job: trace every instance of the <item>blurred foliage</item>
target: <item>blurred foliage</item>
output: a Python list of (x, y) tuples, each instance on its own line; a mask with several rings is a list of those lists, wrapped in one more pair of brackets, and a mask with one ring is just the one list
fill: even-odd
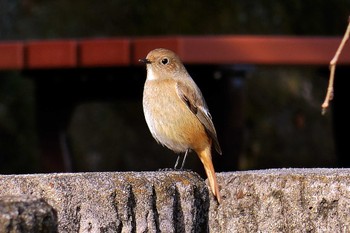
[(330, 2), (319, 0), (305, 0), (275, 1), (271, 0), (259, 1), (253, 1), (237, 0), (233, 1), (223, 0), (211, 1), (207, 0), (202, 2), (177, 0), (170, 1), (158, 0), (151, 1), (123, 0), (106, 0), (102, 2), (91, 0), (77, 0), (73, 1), (63, 0), (48, 1), (44, 0), (2, 0), (0, 4), (0, 39), (18, 39), (37, 38), (119, 36), (128, 36), (178, 34), (281, 34), (304, 35), (337, 35), (342, 34), (349, 14), (350, 4), (349, 0), (337, 0)]
[(337, 165), (334, 150), (332, 124), (332, 119), (330, 113), (322, 117), (320, 113), (320, 107), (323, 100), (327, 84), (327, 79), (312, 68), (298, 67), (260, 67), (248, 76), (246, 83), (245, 90), (246, 95), (245, 114), (246, 120), (245, 151), (240, 161), (241, 168), (292, 167), (333, 167)]
[[(165, 1), (107, 0), (103, 1), (83, 0), (70, 1), (66, 0), (0, 0), (0, 40), (17, 40), (61, 38), (103, 37), (114, 36), (177, 35), (257, 34), (272, 35), (342, 35), (346, 26), (350, 7), (350, 0), (321, 1), (323, 0), (257, 1), (238, 0), (234, 1), (221, 0), (213, 1)], [(300, 166), (312, 164), (322, 166), (326, 164), (333, 165), (333, 143), (330, 139), (331, 131), (330, 117), (321, 117), (319, 113), (326, 81), (319, 77), (315, 69), (283, 68), (258, 68), (246, 81), (246, 105), (247, 129), (245, 150), (241, 162), (241, 168), (253, 168), (277, 166)], [(37, 170), (37, 146), (35, 130), (34, 99), (34, 86), (31, 80), (26, 79), (16, 72), (0, 72), (0, 172), (31, 172)], [(139, 132), (130, 121), (135, 112), (127, 110), (124, 116), (120, 116), (120, 109), (139, 109), (139, 103), (117, 103), (108, 105), (94, 103), (77, 108), (69, 130), (72, 142), (72, 150), (76, 160), (83, 162), (77, 168), (81, 170), (96, 170), (95, 165), (83, 164), (84, 155), (99, 162), (98, 154), (125, 153), (136, 150), (133, 146), (118, 152), (120, 143), (110, 147), (102, 143), (110, 145), (117, 141), (123, 144), (133, 143)], [(103, 169), (113, 170), (115, 164), (132, 164), (127, 154), (125, 158), (104, 159)], [(142, 114), (137, 117), (147, 139), (140, 144), (147, 143), (158, 150), (165, 150), (155, 143), (148, 133)], [(139, 170), (150, 160), (141, 157)], [(296, 157), (301, 157), (309, 161), (299, 163)], [(102, 136), (88, 136), (92, 132), (99, 132)], [(127, 130), (128, 123), (134, 127), (132, 132)], [(112, 136), (117, 128), (121, 134)], [(319, 155), (324, 159), (314, 158)]]
[(13, 172), (18, 173), (38, 171), (38, 156), (34, 114), (34, 86), (31, 81), (22, 77), (16, 72), (9, 72), (8, 74), (0, 73), (0, 173), (6, 173)]

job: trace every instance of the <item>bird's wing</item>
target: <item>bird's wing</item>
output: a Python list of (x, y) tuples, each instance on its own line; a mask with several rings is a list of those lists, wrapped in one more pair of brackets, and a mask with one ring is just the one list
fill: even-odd
[(206, 131), (212, 140), (213, 140), (214, 146), (216, 150), (219, 154), (222, 154), (221, 148), (218, 141), (216, 131), (214, 125), (212, 121), (212, 118), (206, 106), (204, 99), (201, 94), (199, 90), (197, 92), (183, 83), (179, 82), (177, 82), (176, 86), (176, 90), (178, 95), (184, 102), (192, 113), (196, 115), (196, 116), (203, 125), (205, 127)]

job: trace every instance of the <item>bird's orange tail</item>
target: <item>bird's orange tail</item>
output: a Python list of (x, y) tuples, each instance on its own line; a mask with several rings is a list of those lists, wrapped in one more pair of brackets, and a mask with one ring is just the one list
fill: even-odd
[(204, 166), (204, 168), (208, 178), (210, 188), (213, 194), (216, 198), (219, 204), (221, 203), (221, 198), (217, 182), (215, 171), (213, 165), (211, 156), (211, 152), (210, 147), (202, 151), (198, 152), (197, 153), (200, 159)]

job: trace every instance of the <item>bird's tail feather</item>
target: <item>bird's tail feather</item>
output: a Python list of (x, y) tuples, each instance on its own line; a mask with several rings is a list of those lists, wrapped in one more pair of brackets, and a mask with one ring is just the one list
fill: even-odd
[(205, 171), (208, 178), (210, 188), (213, 194), (216, 198), (219, 204), (221, 203), (221, 198), (215, 172), (213, 165), (211, 156), (211, 152), (210, 147), (206, 149), (197, 153), (199, 155), (200, 159), (204, 166)]

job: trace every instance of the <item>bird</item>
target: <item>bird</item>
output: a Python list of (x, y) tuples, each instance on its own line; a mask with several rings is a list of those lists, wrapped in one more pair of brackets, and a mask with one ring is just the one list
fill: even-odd
[[(150, 51), (145, 58), (139, 59), (139, 62), (146, 64), (147, 73), (143, 93), (143, 110), (146, 122), (152, 135), (157, 142), (178, 154), (184, 153), (184, 156), (180, 170), (183, 169), (186, 158), (189, 151), (193, 151), (197, 154), (203, 165), (209, 182), (210, 189), (220, 205), (221, 197), (214, 168), (212, 161), (212, 144), (218, 153), (222, 154), (214, 125), (206, 103), (202, 94), (199, 88), (191, 77), (177, 54), (170, 50), (163, 48), (157, 48)], [(177, 168), (180, 156), (178, 155), (174, 169)]]

